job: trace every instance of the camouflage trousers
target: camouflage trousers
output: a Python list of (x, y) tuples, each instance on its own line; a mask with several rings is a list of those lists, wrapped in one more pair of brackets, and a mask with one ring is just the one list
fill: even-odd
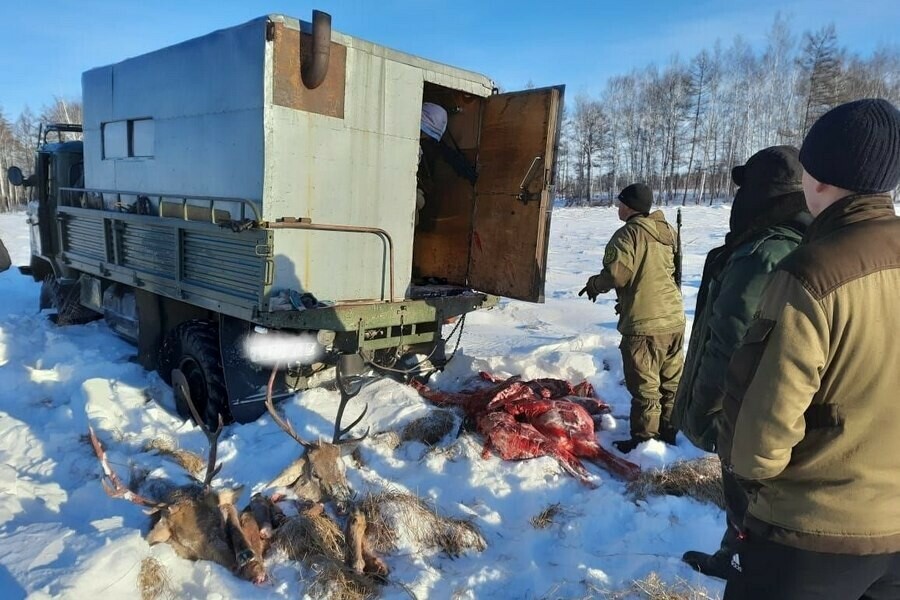
[(648, 439), (658, 437), (674, 440), (676, 431), (671, 423), (675, 395), (682, 372), (684, 359), (683, 352), (684, 332), (650, 335), (623, 335), (620, 347), (623, 359), (623, 367), (626, 386), (632, 397), (630, 419), (631, 437), (639, 439)]

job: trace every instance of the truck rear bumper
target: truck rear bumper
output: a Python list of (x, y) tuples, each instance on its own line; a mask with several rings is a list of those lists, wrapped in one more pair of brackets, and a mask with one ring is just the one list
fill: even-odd
[(482, 308), (487, 308), (496, 305), (498, 297), (476, 292), (467, 292), (451, 296), (439, 296), (398, 302), (350, 303), (299, 311), (283, 311), (258, 313), (252, 321), (258, 325), (275, 329), (326, 331), (335, 331), (334, 349), (343, 352), (354, 352), (360, 349), (372, 350), (400, 346), (407, 346), (432, 342), (439, 338), (441, 325), (449, 319)]

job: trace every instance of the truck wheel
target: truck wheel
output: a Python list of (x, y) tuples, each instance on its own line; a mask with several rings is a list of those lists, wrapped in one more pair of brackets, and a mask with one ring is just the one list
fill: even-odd
[[(220, 356), (218, 331), (211, 322), (199, 320), (191, 320), (180, 324), (171, 331), (160, 348), (159, 371), (163, 379), (171, 385), (172, 381), (172, 370), (179, 369), (187, 381), (189, 392), (197, 410), (208, 426), (215, 430), (220, 414), (226, 424), (232, 421), (228, 406), (227, 390)], [(185, 399), (176, 391), (175, 396), (177, 413), (185, 420), (192, 417)]]

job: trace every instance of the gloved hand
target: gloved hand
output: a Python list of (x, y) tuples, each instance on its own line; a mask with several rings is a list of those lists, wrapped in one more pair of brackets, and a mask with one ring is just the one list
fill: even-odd
[(600, 275), (594, 275), (589, 278), (584, 288), (578, 294), (580, 297), (586, 293), (589, 299), (594, 303), (599, 294), (609, 291), (600, 286)]

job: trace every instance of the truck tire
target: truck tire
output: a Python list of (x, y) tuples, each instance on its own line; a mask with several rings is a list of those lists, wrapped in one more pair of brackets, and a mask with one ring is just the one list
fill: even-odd
[[(197, 411), (211, 429), (216, 429), (220, 414), (226, 424), (232, 421), (228, 406), (228, 399), (220, 352), (218, 331), (215, 325), (207, 321), (199, 320), (190, 320), (177, 325), (167, 336), (160, 349), (159, 364), (159, 373), (168, 384), (172, 384), (172, 371), (177, 368), (184, 374)], [(186, 420), (192, 417), (186, 401), (177, 391), (175, 395), (177, 413)]]

